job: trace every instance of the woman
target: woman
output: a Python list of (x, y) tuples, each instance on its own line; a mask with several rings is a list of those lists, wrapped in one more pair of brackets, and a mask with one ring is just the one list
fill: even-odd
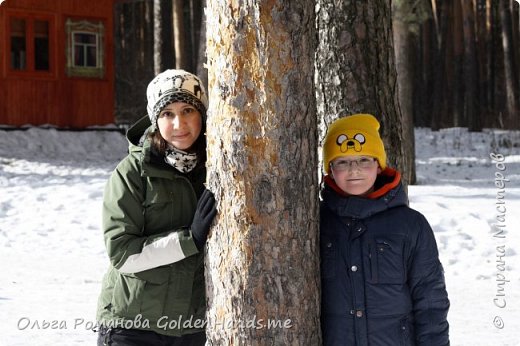
[(214, 195), (204, 188), (206, 155), (205, 124), (208, 102), (205, 90), (199, 78), (183, 70), (167, 70), (155, 77), (147, 87), (147, 114), (128, 130), (129, 154), (119, 164), (111, 176), (105, 189), (103, 207), (103, 225), (104, 237), (110, 265), (104, 277), (98, 305), (97, 319), (99, 324), (98, 345), (204, 345), (205, 292), (203, 251), (210, 225), (216, 213)]

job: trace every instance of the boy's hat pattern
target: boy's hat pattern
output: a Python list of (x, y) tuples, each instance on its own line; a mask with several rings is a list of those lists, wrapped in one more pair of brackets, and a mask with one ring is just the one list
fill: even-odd
[(172, 70), (166, 70), (158, 75), (148, 84), (147, 93), (147, 112), (153, 126), (156, 127), (157, 119), (162, 109), (172, 102), (184, 102), (192, 105), (199, 111), (204, 119), (208, 106), (208, 98), (204, 87), (200, 79), (196, 76), (184, 70)]
[(330, 173), (330, 162), (338, 157), (343, 156), (363, 155), (374, 157), (377, 159), (382, 170), (386, 169), (386, 155), (384, 145), (379, 133), (380, 124), (374, 116), (369, 114), (356, 114), (335, 120), (329, 127), (324, 140), (323, 149), (323, 161), (325, 173)]

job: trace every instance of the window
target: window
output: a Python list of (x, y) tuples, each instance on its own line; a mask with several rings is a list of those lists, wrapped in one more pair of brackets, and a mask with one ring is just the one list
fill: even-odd
[(68, 19), (66, 22), (67, 42), (67, 76), (81, 77), (104, 78), (104, 51), (103, 47), (104, 33), (104, 26), (101, 21), (79, 20)]
[(51, 40), (50, 33), (54, 22), (51, 17), (37, 14), (26, 14), (22, 15), (16, 14), (10, 14), (9, 19), (8, 32), (9, 60), (8, 64), (10, 72), (24, 73), (25, 72), (38, 72), (47, 73), (51, 71)]
[(11, 18), (10, 34), (11, 52), (11, 68), (14, 70), (26, 70), (26, 51), (27, 53), (26, 44), (26, 21), (23, 19), (15, 18)]
[(35, 70), (49, 70), (49, 22), (40, 20), (35, 20), (34, 25), (34, 52)]

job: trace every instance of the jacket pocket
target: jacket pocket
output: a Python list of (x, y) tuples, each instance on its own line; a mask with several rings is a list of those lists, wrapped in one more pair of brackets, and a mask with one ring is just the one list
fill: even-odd
[(112, 298), (111, 307), (112, 312), (117, 316), (133, 318), (135, 316), (140, 313), (142, 301), (143, 301), (144, 289), (146, 281), (140, 279), (130, 274), (125, 274), (119, 273), (115, 282)]
[(144, 228), (145, 235), (150, 235), (155, 234), (189, 225), (195, 211), (197, 201), (194, 194), (189, 193), (189, 186), (184, 186), (182, 181), (175, 185), (168, 181), (169, 184), (160, 183), (155, 179), (156, 185), (150, 183), (147, 188), (145, 199), (142, 205), (143, 206), (145, 223)]
[(320, 253), (321, 259), (320, 263), (321, 277), (324, 279), (333, 279), (336, 275), (336, 249), (334, 244), (331, 239), (322, 236), (320, 243)]
[(375, 238), (373, 243), (369, 244), (369, 249), (371, 262), (372, 278), (372, 283), (385, 284), (404, 284), (406, 280), (404, 261), (404, 239), (394, 238)]
[(171, 267), (169, 266), (163, 266), (155, 268), (131, 274), (131, 275), (137, 278), (150, 283), (155, 284), (161, 284), (165, 283), (169, 278)]

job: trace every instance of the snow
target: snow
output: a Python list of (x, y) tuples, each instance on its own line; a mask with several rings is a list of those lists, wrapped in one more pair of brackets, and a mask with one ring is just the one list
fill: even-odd
[[(25, 130), (0, 131), (0, 260), (2, 271), (0, 279), (0, 345), (95, 345), (96, 335), (92, 330), (101, 280), (108, 263), (100, 229), (102, 194), (106, 179), (127, 150), (126, 139), (116, 131), (67, 132), (54, 129), (29, 128)], [(471, 133), (461, 127), (434, 132), (427, 129), (416, 129), (417, 176), (419, 184), (409, 187), (410, 205), (425, 214), (434, 230), (445, 271), (451, 306), (449, 317), (451, 345), (520, 345), (520, 265), (519, 261), (520, 243), (520, 160), (520, 132), (486, 130), (481, 133)], [(503, 322), (503, 329), (495, 327), (501, 323), (499, 317)]]

